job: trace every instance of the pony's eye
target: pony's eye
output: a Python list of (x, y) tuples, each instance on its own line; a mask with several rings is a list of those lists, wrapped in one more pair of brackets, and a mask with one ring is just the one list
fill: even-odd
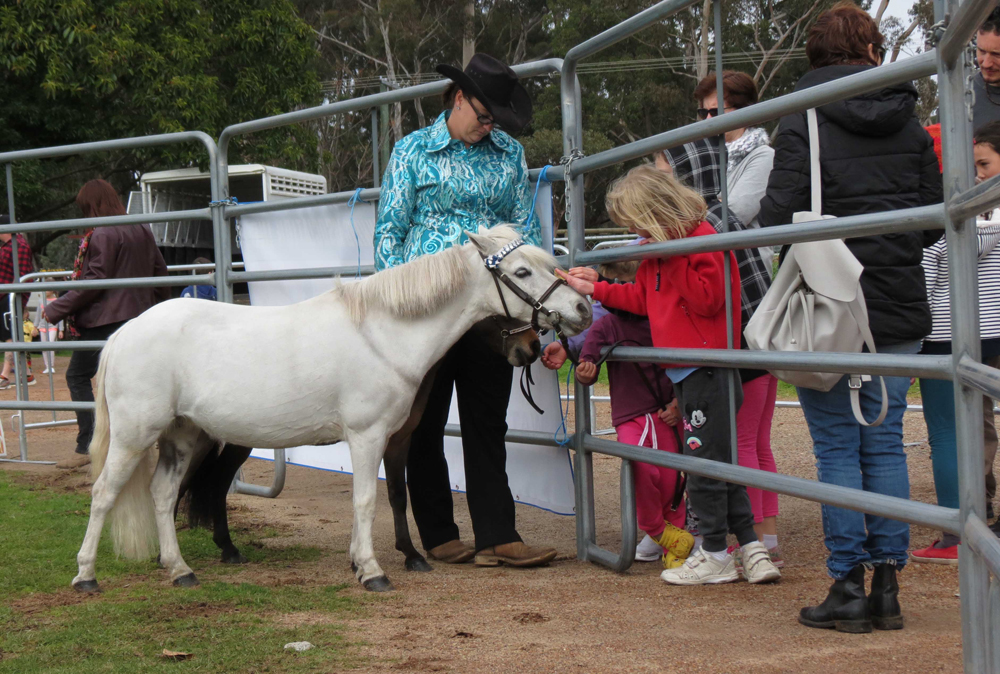
[(514, 275), (518, 278), (526, 278), (531, 275), (531, 270), (522, 267), (517, 270)]

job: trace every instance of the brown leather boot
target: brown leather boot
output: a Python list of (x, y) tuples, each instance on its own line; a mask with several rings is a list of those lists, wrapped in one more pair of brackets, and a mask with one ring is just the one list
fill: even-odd
[(475, 549), (458, 539), (456, 539), (427, 550), (428, 557), (449, 564), (459, 564), (469, 561), (475, 554)]
[(531, 567), (545, 565), (552, 561), (558, 553), (554, 548), (529, 546), (519, 541), (482, 549), (475, 556), (475, 565), (480, 566), (486, 566), (491, 567), (505, 564), (516, 567)]

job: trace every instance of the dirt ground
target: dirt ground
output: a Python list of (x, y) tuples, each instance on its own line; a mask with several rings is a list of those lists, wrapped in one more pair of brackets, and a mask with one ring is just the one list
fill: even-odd
[[(799, 607), (822, 600), (831, 581), (826, 576), (819, 504), (780, 496), (779, 540), (786, 562), (781, 582), (770, 586), (730, 585), (690, 588), (670, 587), (658, 580), (659, 563), (638, 563), (623, 575), (575, 559), (575, 521), (527, 506), (517, 506), (518, 529), (527, 542), (554, 545), (561, 553), (550, 567), (532, 570), (494, 569), (436, 564), (433, 574), (406, 573), (402, 556), (393, 549), (391, 514), (382, 483), (375, 527), (376, 554), (398, 591), (387, 595), (367, 595), (354, 580), (346, 558), (352, 518), (350, 476), (290, 466), (284, 491), (275, 501), (240, 495), (231, 496), (232, 517), (276, 524), (295, 533), (281, 542), (315, 545), (327, 552), (320, 563), (288, 569), (288, 579), (273, 578), (274, 583), (349, 583), (345, 592), (362, 600), (365, 608), (345, 628), (364, 664), (360, 671), (523, 672), (675, 672), (699, 665), (716, 672), (958, 671), (961, 666), (961, 637), (957, 567), (910, 564), (900, 578), (902, 603), (907, 622), (904, 631), (854, 635), (804, 628), (795, 621)], [(778, 409), (773, 424), (773, 450), (781, 473), (815, 479), (809, 436), (799, 409)], [(616, 551), (620, 543), (618, 519), (619, 460), (594, 456), (599, 545)], [(76, 428), (29, 430), (29, 459), (59, 460), (71, 456)], [(923, 442), (908, 449), (913, 499), (934, 503), (929, 447)], [(47, 473), (62, 485), (86, 485), (85, 473), (61, 471), (53, 466), (1, 464), (2, 469)], [(250, 460), (244, 476), (255, 483), (270, 483), (271, 467), (266, 461)], [(926, 439), (926, 431), (920, 414), (908, 414), (904, 425), (908, 443)], [(472, 536), (464, 494), (455, 494), (456, 520), (467, 539)], [(923, 547), (934, 539), (934, 532), (913, 526), (910, 547)], [(63, 378), (68, 358), (57, 361), (56, 397), (68, 400)], [(16, 456), (18, 444), (8, 415), (3, 416), (9, 453)], [(48, 399), (48, 377), (31, 388), (31, 399)], [(51, 420), (51, 414), (27, 413), (28, 421)], [(601, 427), (608, 425), (606, 408), (598, 405)], [(305, 624), (314, 618), (305, 614), (288, 618)], [(255, 575), (251, 567), (233, 579)], [(0, 399), (14, 398), (13, 392), (0, 392)]]

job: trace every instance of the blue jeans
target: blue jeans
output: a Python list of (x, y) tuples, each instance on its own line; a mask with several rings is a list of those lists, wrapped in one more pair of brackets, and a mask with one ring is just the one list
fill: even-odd
[(954, 402), (954, 387), (951, 381), (920, 378), (920, 387), (923, 404), (923, 414), (928, 430), (934, 481), (938, 505), (950, 508), (959, 508), (959, 498), (957, 458), (956, 417)]
[[(902, 498), (910, 498), (906, 458), (903, 447), (902, 424), (909, 382), (907, 377), (884, 377), (889, 400), (887, 417), (879, 427), (863, 427), (856, 420), (851, 409), (847, 375), (828, 392), (798, 388), (798, 396), (812, 436), (819, 481), (826, 483)], [(822, 515), (826, 546), (829, 552), (827, 563), (829, 575), (836, 580), (844, 579), (859, 564), (893, 564), (901, 568), (906, 564), (909, 541), (909, 524), (902, 522), (827, 505), (822, 505)], [(881, 390), (876, 377), (870, 382), (865, 382), (860, 391), (861, 409), (866, 419), (875, 419), (881, 407)], [(878, 349), (883, 353), (918, 353), (920, 342)]]

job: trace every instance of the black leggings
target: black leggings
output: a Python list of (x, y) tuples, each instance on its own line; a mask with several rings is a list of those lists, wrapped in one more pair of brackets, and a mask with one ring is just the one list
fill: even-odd
[[(686, 455), (732, 464), (731, 433), (728, 399), (728, 370), (719, 368), (699, 368), (673, 386), (683, 418), (684, 440), (682, 452)], [(745, 486), (690, 474), (687, 483), (689, 504), (699, 519), (699, 531), (703, 538), (705, 551), (718, 552), (725, 550), (727, 532), (733, 532), (741, 546), (757, 540), (751, 506)], [(737, 411), (742, 403), (742, 389), (738, 374), (734, 372)]]
[[(66, 379), (70, 394), (71, 400), (94, 402), (94, 394), (91, 381), (97, 372), (101, 351), (80, 351), (73, 352), (66, 374)], [(77, 411), (78, 429), (76, 453), (86, 454), (93, 434), (94, 414), (90, 411)], [(98, 340), (105, 340), (125, 323), (123, 321), (91, 328), (79, 328), (80, 338), (85, 341)]]

